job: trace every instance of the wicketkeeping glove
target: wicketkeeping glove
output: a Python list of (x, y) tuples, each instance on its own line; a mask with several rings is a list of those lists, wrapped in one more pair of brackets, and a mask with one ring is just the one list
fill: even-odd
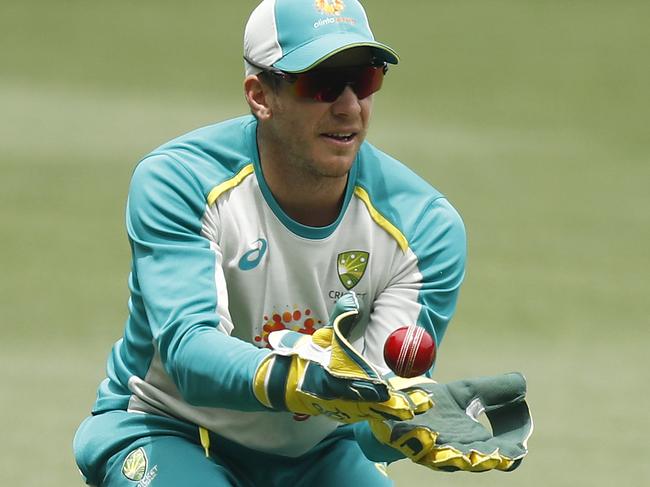
[[(416, 463), (438, 470), (452, 471), (461, 470), (477, 472), (495, 469), (506, 471), (515, 470), (527, 453), (527, 442), (533, 430), (533, 424), (525, 398), (526, 390), (526, 380), (519, 372), (501, 375), (464, 380), (446, 384), (438, 384), (424, 377), (420, 378), (423, 382), (419, 386), (429, 392), (434, 403), (432, 408), (410, 420), (404, 421), (369, 421), (373, 435), (380, 441), (396, 449)], [(492, 433), (476, 419), (484, 411), (492, 426)]]
[(397, 391), (388, 384), (371, 364), (353, 348), (345, 337), (359, 317), (359, 305), (355, 293), (348, 293), (337, 301), (328, 325), (318, 330), (312, 336), (290, 331), (273, 332), (269, 337), (269, 342), (274, 350), (260, 365), (255, 373), (254, 392), (259, 401), (271, 409), (311, 415), (325, 415), (339, 422), (350, 423), (371, 419), (384, 420), (405, 420), (413, 418), (416, 412), (423, 411), (432, 406), (427, 393), (418, 389)]

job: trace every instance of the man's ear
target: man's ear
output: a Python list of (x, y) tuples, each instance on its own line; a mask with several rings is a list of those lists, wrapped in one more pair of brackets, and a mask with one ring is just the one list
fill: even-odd
[(250, 108), (252, 113), (256, 116), (258, 120), (266, 120), (270, 118), (272, 114), (270, 103), (272, 96), (272, 94), (269, 87), (265, 86), (256, 75), (248, 75), (244, 81), (244, 92), (246, 100)]

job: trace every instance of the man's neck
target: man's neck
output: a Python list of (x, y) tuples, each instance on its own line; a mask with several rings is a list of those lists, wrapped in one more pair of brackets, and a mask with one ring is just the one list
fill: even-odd
[(279, 205), (290, 218), (304, 225), (316, 227), (322, 227), (331, 224), (338, 218), (343, 204), (348, 177), (347, 175), (339, 178), (318, 176), (305, 171), (301, 171), (281, 160), (279, 154), (275, 154), (260, 145), (259, 154), (265, 181)]

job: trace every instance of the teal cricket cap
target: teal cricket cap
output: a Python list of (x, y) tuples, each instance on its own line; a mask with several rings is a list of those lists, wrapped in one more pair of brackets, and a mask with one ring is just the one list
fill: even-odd
[[(374, 56), (379, 60), (392, 64), (397, 64), (399, 60), (397, 53), (388, 46), (376, 41), (370, 28), (367, 16), (361, 4), (355, 0), (263, 0), (251, 14), (246, 25), (244, 37), (244, 57), (256, 64), (271, 66), (282, 71), (296, 73), (307, 71), (337, 53), (350, 48), (364, 46), (372, 48)], [(245, 61), (246, 75), (258, 74), (262, 70)]]

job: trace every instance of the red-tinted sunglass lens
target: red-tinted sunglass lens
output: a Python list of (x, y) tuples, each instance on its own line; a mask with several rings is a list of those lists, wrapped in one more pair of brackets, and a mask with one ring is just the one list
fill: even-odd
[(349, 84), (360, 100), (381, 89), (384, 73), (384, 67), (367, 66), (367, 67), (344, 70), (322, 70), (299, 74), (293, 86), (296, 96), (313, 99), (322, 102), (334, 102)]
[(351, 86), (359, 99), (363, 99), (379, 90), (382, 85), (385, 72), (383, 67), (366, 67), (360, 74), (358, 80)]
[(334, 73), (323, 71), (317, 72), (317, 71), (299, 74), (294, 85), (295, 94), (300, 97), (313, 99), (317, 101), (326, 102), (330, 102), (335, 101), (345, 88), (346, 82), (339, 76), (334, 76)]
[(346, 83), (340, 83), (335, 86), (325, 87), (321, 89), (312, 97), (315, 101), (324, 102), (330, 103), (336, 101), (346, 87)]

